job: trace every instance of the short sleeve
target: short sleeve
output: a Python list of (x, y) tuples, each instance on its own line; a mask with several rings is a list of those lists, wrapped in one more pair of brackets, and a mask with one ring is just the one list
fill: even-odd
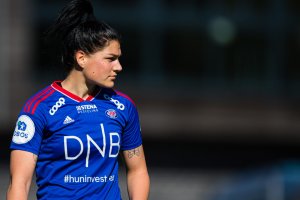
[(133, 149), (141, 145), (142, 143), (141, 130), (138, 113), (136, 108), (133, 104), (129, 104), (132, 105), (129, 107), (128, 116), (128, 120), (122, 136), (122, 144), (121, 149), (124, 150), (128, 150)]
[(39, 154), (39, 151), (42, 140), (44, 127), (45, 125), (44, 121), (41, 115), (38, 111), (34, 115), (30, 113), (22, 112), (21, 112), (18, 117), (15, 128), (13, 134), (12, 141), (10, 147), (11, 150), (21, 150), (31, 152), (37, 155)]

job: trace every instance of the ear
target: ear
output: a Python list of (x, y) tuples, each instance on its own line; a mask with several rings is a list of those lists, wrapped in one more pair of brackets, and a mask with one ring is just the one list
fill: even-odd
[(87, 54), (81, 50), (78, 50), (75, 54), (75, 58), (77, 62), (80, 67), (84, 68), (86, 62), (87, 56)]

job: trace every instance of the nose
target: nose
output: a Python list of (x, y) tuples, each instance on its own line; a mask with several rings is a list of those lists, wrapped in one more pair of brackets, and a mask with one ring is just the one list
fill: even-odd
[(115, 72), (121, 72), (122, 70), (122, 66), (119, 61), (118, 59), (117, 62), (114, 66), (113, 69)]

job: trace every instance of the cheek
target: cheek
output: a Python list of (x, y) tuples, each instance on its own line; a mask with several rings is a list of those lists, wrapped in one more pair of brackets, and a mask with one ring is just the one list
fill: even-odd
[(99, 70), (97, 70), (97, 68), (89, 66), (89, 68), (86, 68), (85, 73), (87, 76), (88, 77), (92, 78), (98, 76), (99, 72)]
[(101, 63), (92, 63), (94, 64), (90, 66), (90, 70), (89, 70), (91, 75), (98, 75), (102, 73), (102, 68), (103, 68)]
[(104, 75), (104, 76), (109, 73), (110, 73), (110, 65), (104, 61), (95, 61), (90, 63), (89, 62), (87, 73), (88, 74), (93, 77), (98, 77), (102, 75)]
[(97, 76), (98, 76), (102, 73), (98, 70), (91, 70), (90, 75), (94, 77)]

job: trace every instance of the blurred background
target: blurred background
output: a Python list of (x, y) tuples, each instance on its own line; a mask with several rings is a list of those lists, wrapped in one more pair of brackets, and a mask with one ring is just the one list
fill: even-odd
[[(122, 60), (123, 70), (115, 87), (133, 98), (139, 110), (148, 165), (152, 182), (150, 199), (178, 200), (300, 200), (300, 194), (300, 51), (300, 2), (296, 0), (130, 0), (93, 1), (97, 18), (103, 20), (118, 30), (122, 36)], [(9, 145), (17, 116), (26, 99), (42, 88), (50, 84), (53, 80), (62, 79), (65, 75), (55, 49), (50, 49), (43, 45), (43, 34), (56, 17), (58, 12), (69, 1), (65, 0), (1, 0), (0, 15), (0, 77), (1, 107), (0, 111), (1, 181), (1, 194), (4, 199), (9, 179)], [(120, 185), (124, 193), (126, 189), (123, 178)], [(35, 199), (33, 187), (30, 199)], [(121, 171), (121, 178), (125, 174)]]

